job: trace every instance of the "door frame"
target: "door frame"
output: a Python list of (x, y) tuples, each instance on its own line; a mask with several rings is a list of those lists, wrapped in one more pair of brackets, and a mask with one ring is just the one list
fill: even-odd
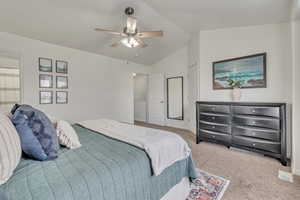
[[(190, 131), (192, 131), (195, 135), (196, 133), (196, 124), (197, 124), (196, 120), (194, 122), (193, 117), (195, 117), (196, 118), (196, 110), (193, 110), (193, 107), (196, 108), (196, 102), (192, 101), (191, 97), (190, 88), (190, 80), (189, 76), (192, 71), (193, 73), (191, 74), (195, 74), (196, 80), (194, 80), (194, 84), (196, 84), (196, 88), (195, 90), (196, 94), (195, 95), (196, 99), (195, 99), (196, 101), (199, 100), (200, 90), (199, 73), (199, 68), (197, 64), (196, 62), (196, 64), (188, 68), (187, 76), (188, 92), (189, 110), (189, 120), (188, 124)], [(195, 112), (191, 112), (194, 111), (195, 111)]]

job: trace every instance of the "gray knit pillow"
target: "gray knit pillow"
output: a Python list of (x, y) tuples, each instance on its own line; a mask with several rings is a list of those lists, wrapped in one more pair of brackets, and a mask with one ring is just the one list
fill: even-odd
[(20, 139), (18, 134), (14, 126), (8, 117), (9, 116), (3, 115), (5, 114), (0, 113), (0, 185), (5, 183), (12, 175), (20, 160), (22, 152), (20, 143)]

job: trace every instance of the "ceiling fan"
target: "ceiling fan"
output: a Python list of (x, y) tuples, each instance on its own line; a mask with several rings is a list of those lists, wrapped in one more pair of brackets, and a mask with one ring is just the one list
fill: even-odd
[(143, 48), (147, 46), (142, 39), (145, 38), (163, 37), (163, 31), (155, 31), (139, 32), (138, 28), (137, 27), (137, 20), (134, 16), (133, 18), (134, 10), (132, 7), (128, 7), (125, 9), (125, 13), (127, 16), (126, 24), (123, 30), (123, 32), (119, 32), (105, 29), (97, 28), (95, 28), (95, 31), (105, 32), (106, 33), (122, 37), (122, 39), (112, 44), (111, 47), (116, 47), (121, 44), (122, 44), (127, 47), (130, 48), (142, 47)]

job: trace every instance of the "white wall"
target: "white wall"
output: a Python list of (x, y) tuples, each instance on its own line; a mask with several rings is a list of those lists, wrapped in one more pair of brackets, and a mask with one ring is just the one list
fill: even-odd
[[(132, 72), (138, 72), (147, 73), (150, 69), (145, 66), (132, 63), (128, 64), (123, 61), (99, 55), (73, 49), (50, 44), (43, 42), (29, 39), (6, 33), (0, 32), (0, 54), (4, 54), (13, 55), (21, 59), (22, 85), (23, 89), (22, 100), (23, 103), (30, 104), (46, 112), (50, 115), (56, 118), (69, 120), (73, 122), (88, 119), (92, 119), (102, 117), (106, 117), (133, 123), (134, 116), (133, 93), (133, 83)], [(39, 105), (38, 57), (43, 57), (68, 61), (69, 63), (69, 103), (64, 105), (53, 104), (51, 105)]]
[(291, 102), (292, 98), (292, 78), (291, 49), (290, 24), (286, 23), (283, 24), (269, 25), (235, 28), (215, 30), (211, 31), (200, 31), (200, 100), (217, 101), (231, 101), (231, 90), (213, 90), (212, 81), (212, 62), (226, 59), (260, 53), (267, 52), (267, 88), (259, 89), (242, 89), (242, 101), (253, 101), (276, 102)]
[(296, 21), (292, 23), (292, 24), (293, 52), (293, 160), (292, 165), (293, 173), (294, 173), (300, 176), (300, 78), (299, 80), (300, 71), (300, 21)]
[(137, 74), (134, 78), (134, 120), (147, 122), (147, 112), (148, 92), (148, 76), (143, 74)]
[(300, 0), (293, 0), (291, 15), (291, 18), (294, 20), (300, 20)]
[[(166, 78), (171, 77), (179, 76), (183, 76), (184, 94), (184, 121), (167, 119), (167, 99), (165, 95), (165, 120), (166, 126), (171, 126), (181, 128), (189, 128), (188, 125), (189, 116), (188, 105), (188, 86), (187, 82), (188, 58), (188, 51), (186, 46), (178, 51), (171, 55), (165, 58), (154, 65), (151, 67), (153, 67), (152, 72), (155, 73), (164, 73), (166, 77)], [(166, 89), (164, 90), (167, 91)], [(166, 83), (165, 86), (166, 87)]]
[[(199, 93), (199, 100), (204, 101), (231, 101), (231, 90), (213, 90), (212, 79), (212, 63), (215, 61), (265, 52), (267, 53), (267, 88), (253, 89), (242, 89), (242, 96), (241, 101), (266, 102), (285, 102), (291, 105), (292, 101), (292, 89), (293, 85), (292, 78), (292, 72), (291, 23), (284, 23), (280, 24), (276, 24), (235, 28), (223, 29), (208, 31), (200, 31), (200, 58)], [(287, 126), (287, 147), (288, 145), (287, 156), (290, 157), (292, 148), (291, 141), (291, 126)], [(291, 124), (292, 120), (290, 120), (291, 114), (288, 106), (288, 123)]]
[(188, 64), (189, 68), (191, 68), (199, 64), (200, 48), (200, 44), (199, 42), (200, 38), (200, 34), (197, 33), (192, 35), (191, 38), (188, 43)]

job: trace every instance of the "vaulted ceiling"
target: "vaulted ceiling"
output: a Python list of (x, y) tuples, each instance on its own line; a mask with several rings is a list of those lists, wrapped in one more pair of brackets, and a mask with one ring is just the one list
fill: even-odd
[[(181, 0), (82, 0), (0, 0), (0, 31), (13, 33), (34, 39), (91, 52), (143, 64), (150, 65), (172, 53), (185, 45), (189, 39), (191, 33), (201, 30), (240, 26), (254, 25), (285, 22), (290, 20), (292, 0)], [(129, 49), (121, 46), (117, 48), (111, 48), (109, 45), (120, 38), (93, 31), (95, 27), (111, 29), (117, 30), (121, 30), (125, 20), (124, 11), (126, 6), (131, 6), (135, 8), (138, 21), (139, 30), (163, 30), (165, 34), (163, 38), (147, 39), (145, 41), (149, 46), (145, 48)]]

